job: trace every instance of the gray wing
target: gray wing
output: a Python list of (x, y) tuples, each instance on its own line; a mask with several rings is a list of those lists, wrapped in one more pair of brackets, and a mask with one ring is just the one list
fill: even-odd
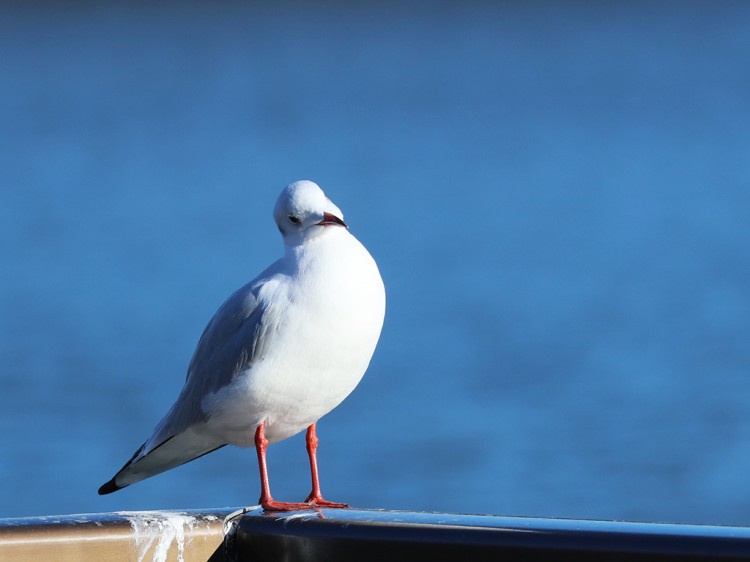
[(272, 329), (265, 307), (258, 299), (257, 292), (261, 284), (254, 280), (231, 295), (219, 309), (204, 330), (190, 363), (185, 384), (176, 402), (157, 426), (151, 438), (144, 443), (116, 475), (99, 489), (99, 494), (107, 494), (143, 479), (165, 471), (195, 459), (227, 444), (197, 436), (188, 429), (197, 424), (206, 421), (207, 417), (201, 407), (202, 398), (231, 383), (240, 372), (250, 367), (264, 352), (265, 334)]
[(257, 295), (259, 283), (251, 282), (232, 294), (219, 309), (206, 327), (200, 339), (188, 368), (185, 384), (175, 404), (156, 429), (152, 442), (159, 443), (172, 435), (178, 434), (194, 424), (208, 419), (201, 408), (201, 402), (206, 395), (213, 393), (230, 384), (240, 372), (250, 367), (264, 351), (265, 335), (271, 328), (265, 306), (259, 302)]

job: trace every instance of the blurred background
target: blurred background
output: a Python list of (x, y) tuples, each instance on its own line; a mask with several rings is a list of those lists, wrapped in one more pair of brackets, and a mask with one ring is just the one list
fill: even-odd
[[(254, 451), (228, 448), (107, 497), (95, 494), (145, 439), (179, 393), (192, 352), (206, 323), (223, 299), (281, 255), (283, 245), (270, 216), (276, 197), (285, 184), (304, 177), (320, 183), (380, 265), (390, 299), (383, 334), (367, 376), (351, 397), (319, 424), (321, 476), (325, 497), (363, 507), (522, 515), (750, 525), (750, 220), (750, 5), (742, 2), (387, 2), (331, 3), (1, 3), (0, 45), (0, 516), (253, 505), (260, 494)], [(303, 435), (270, 448), (271, 485), (276, 499), (301, 500), (310, 491)]]

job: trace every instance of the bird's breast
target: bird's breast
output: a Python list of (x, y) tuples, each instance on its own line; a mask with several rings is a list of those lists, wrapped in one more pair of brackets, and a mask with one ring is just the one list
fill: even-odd
[(351, 393), (366, 371), (380, 335), (385, 311), (385, 291), (377, 266), (365, 248), (355, 239), (343, 231), (347, 236), (337, 244), (312, 251), (310, 256), (300, 256), (298, 267), (285, 283), (279, 283), (275, 290), (283, 292), (269, 296), (269, 313), (274, 319), (273, 333), (274, 343), (263, 356), (245, 375), (241, 383), (251, 411), (267, 420), (266, 435), (272, 442), (288, 437), (300, 431), (333, 409)]

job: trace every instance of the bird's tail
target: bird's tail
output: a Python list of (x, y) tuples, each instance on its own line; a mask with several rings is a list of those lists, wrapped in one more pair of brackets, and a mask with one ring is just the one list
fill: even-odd
[(109, 494), (137, 482), (186, 463), (194, 460), (226, 445), (204, 435), (200, 435), (189, 429), (179, 434), (171, 436), (155, 446), (149, 448), (149, 442), (144, 443), (135, 453), (129, 461), (121, 468), (113, 478), (101, 486), (98, 491), (99, 495)]

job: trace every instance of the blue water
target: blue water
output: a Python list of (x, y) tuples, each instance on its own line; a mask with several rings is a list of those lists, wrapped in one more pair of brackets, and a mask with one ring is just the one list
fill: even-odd
[[(107, 497), (95, 494), (147, 436), (180, 391), (189, 357), (206, 322), (225, 297), (281, 254), (281, 243), (270, 212), (280, 188), (299, 177), (317, 180), (344, 211), (352, 232), (365, 243), (381, 267), (389, 298), (384, 334), (365, 380), (349, 399), (319, 424), (322, 483), (326, 496), (361, 507), (750, 525), (750, 69), (750, 6), (746, 3), (441, 3), (304, 4), (179, 3), (131, 5), (84, 3), (2, 7), (0, 37), (0, 516), (249, 505), (260, 495), (253, 451), (229, 448)], [(303, 439), (299, 436), (270, 448), (271, 484), (276, 498), (301, 500), (309, 490)]]

